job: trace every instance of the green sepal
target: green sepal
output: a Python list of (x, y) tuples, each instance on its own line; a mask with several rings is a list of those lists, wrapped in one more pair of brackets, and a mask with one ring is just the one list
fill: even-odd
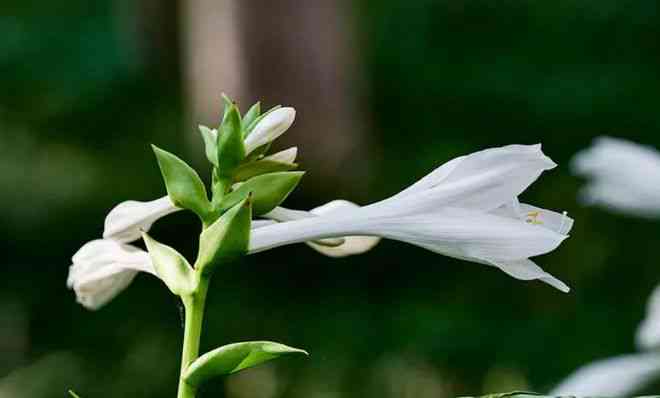
[(208, 275), (218, 266), (222, 263), (232, 260), (247, 253), (250, 237), (251, 217), (251, 198), (248, 196), (226, 212), (210, 226), (203, 231), (200, 237), (199, 252), (196, 268), (200, 269), (203, 275)]
[(191, 294), (195, 288), (195, 277), (193, 269), (185, 258), (173, 248), (158, 242), (150, 237), (147, 233), (143, 232), (142, 237), (147, 248), (155, 270), (158, 276), (175, 295), (183, 296)]
[(199, 129), (202, 136), (205, 146), (205, 153), (207, 158), (214, 166), (218, 166), (217, 138), (218, 132), (200, 124)]
[(242, 162), (245, 157), (245, 148), (243, 138), (240, 115), (237, 108), (232, 105), (221, 126), (219, 132), (217, 147), (218, 171), (219, 178), (230, 178), (235, 168)]
[(197, 172), (182, 160), (174, 155), (153, 145), (152, 146), (155, 154), (167, 189), (168, 195), (174, 204), (179, 207), (188, 209), (196, 213), (202, 220), (206, 218), (210, 210), (210, 205), (205, 187)]
[(246, 127), (252, 124), (261, 114), (261, 107), (260, 102), (256, 102), (253, 106), (249, 108), (247, 112), (243, 115), (242, 122), (244, 127)]
[(248, 124), (249, 123), (244, 123), (245, 129), (245, 136), (249, 135), (259, 122), (266, 116), (270, 113), (276, 110), (281, 108), (281, 105), (278, 105), (271, 108), (262, 114), (260, 115)]
[(204, 382), (214, 377), (232, 374), (247, 368), (253, 367), (286, 354), (298, 353), (309, 355), (306, 351), (288, 346), (278, 343), (266, 341), (255, 341), (251, 342), (245, 342), (226, 345), (206, 353), (201, 356), (188, 366), (183, 376), (184, 381), (195, 388)]
[(238, 182), (245, 181), (255, 176), (274, 172), (278, 172), (295, 170), (299, 165), (295, 163), (288, 163), (265, 159), (244, 163), (235, 170), (233, 177), (234, 182)]
[(297, 185), (305, 172), (276, 172), (260, 175), (252, 178), (243, 183), (234, 191), (226, 195), (220, 203), (220, 211), (224, 211), (232, 207), (248, 195), (247, 194), (252, 193), (252, 210), (255, 217), (267, 213), (284, 201)]

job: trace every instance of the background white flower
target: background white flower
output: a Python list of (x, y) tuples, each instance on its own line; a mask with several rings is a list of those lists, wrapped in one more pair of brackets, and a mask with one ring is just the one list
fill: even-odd
[(643, 217), (660, 217), (660, 152), (651, 147), (641, 145), (621, 139), (609, 137), (599, 137), (594, 142), (592, 146), (576, 154), (572, 161), (571, 166), (574, 173), (586, 177), (588, 181), (580, 194), (581, 200), (587, 204), (599, 205), (612, 210), (631, 214)]

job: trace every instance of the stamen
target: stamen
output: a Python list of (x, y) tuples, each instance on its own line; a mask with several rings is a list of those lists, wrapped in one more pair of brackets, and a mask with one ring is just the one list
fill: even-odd
[(534, 211), (532, 212), (528, 212), (526, 216), (527, 216), (526, 222), (534, 225), (538, 225), (543, 224), (543, 222), (537, 219), (540, 217), (541, 213), (540, 211)]

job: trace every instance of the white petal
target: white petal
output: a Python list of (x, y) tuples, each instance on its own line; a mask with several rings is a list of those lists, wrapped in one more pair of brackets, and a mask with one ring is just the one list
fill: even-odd
[(148, 231), (156, 220), (181, 209), (175, 206), (167, 195), (159, 199), (147, 202), (133, 201), (126, 201), (121, 203), (111, 210), (105, 220), (105, 225), (103, 237), (107, 239), (113, 239), (122, 242), (131, 242), (141, 237), (141, 231)]
[(266, 226), (253, 231), (250, 244), (250, 252), (257, 252), (288, 244), (331, 237), (358, 235), (373, 235), (399, 240), (423, 247), (452, 257), (465, 258), (488, 259), (493, 261), (518, 260), (545, 253), (555, 249), (566, 237), (550, 230), (509, 218), (457, 208), (442, 208), (432, 212), (420, 215), (408, 215), (384, 214), (362, 208), (333, 215), (321, 216), (314, 219), (306, 219)]
[(566, 212), (560, 213), (526, 204), (518, 202), (517, 198), (512, 201), (490, 212), (492, 214), (518, 219), (530, 224), (538, 225), (556, 232), (563, 235), (567, 235), (570, 231), (574, 223), (573, 219), (567, 216)]
[(645, 319), (641, 323), (638, 329), (636, 337), (636, 342), (639, 348), (646, 350), (655, 349), (660, 347), (660, 286), (657, 286), (651, 295), (647, 307), (647, 311)]
[(72, 258), (73, 264), (70, 268), (67, 283), (68, 287), (74, 289), (79, 301), (85, 306), (92, 309), (98, 308), (114, 297), (120, 292), (125, 289), (138, 271), (155, 274), (149, 255), (145, 251), (133, 246), (106, 239), (90, 241), (82, 247)]
[(608, 137), (601, 137), (595, 140), (593, 146), (576, 154), (573, 159), (571, 165), (574, 173), (588, 177), (590, 181), (581, 193), (581, 199), (588, 204), (600, 205), (611, 209), (646, 217), (660, 217), (660, 152), (651, 147), (639, 145), (629, 141)]
[(290, 107), (284, 107), (275, 110), (269, 113), (257, 124), (249, 135), (245, 138), (245, 144), (246, 154), (263, 145), (274, 140), (285, 132), (292, 124), (295, 118), (295, 109)]
[[(323, 254), (332, 257), (342, 257), (361, 254), (367, 252), (378, 244), (380, 238), (376, 236), (343, 236), (339, 238), (326, 239), (304, 242), (314, 249)], [(344, 200), (333, 200), (308, 212), (277, 207), (265, 216), (280, 221), (289, 221), (302, 219), (331, 214), (338, 214), (343, 211), (355, 210), (361, 208), (357, 204)]]
[(403, 197), (414, 197), (413, 201), (425, 204), (429, 208), (441, 206), (451, 206), (489, 211), (509, 202), (519, 195), (546, 170), (554, 168), (556, 164), (541, 152), (541, 145), (511, 145), (503, 147), (487, 149), (452, 160), (397, 195), (371, 206), (389, 207), (396, 204)]
[(268, 160), (275, 161), (283, 163), (294, 163), (296, 159), (298, 150), (297, 147), (292, 147), (285, 150), (280, 151), (276, 153), (266, 157), (263, 159)]
[(522, 280), (539, 280), (548, 284), (567, 294), (571, 290), (566, 284), (545, 271), (532, 261), (528, 259), (502, 262), (489, 262), (494, 266), (495, 266), (514, 278)]
[(579, 369), (571, 375), (552, 391), (550, 395), (597, 396), (629, 396), (646, 386), (660, 375), (660, 354), (656, 353), (620, 356), (595, 362)]

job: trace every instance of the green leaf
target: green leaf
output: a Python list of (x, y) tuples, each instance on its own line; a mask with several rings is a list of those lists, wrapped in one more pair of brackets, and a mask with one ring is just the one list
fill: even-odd
[(217, 147), (218, 171), (219, 177), (224, 178), (230, 178), (235, 168), (242, 162), (245, 157), (245, 151), (240, 115), (236, 107), (232, 106), (226, 116), (220, 128)]
[(142, 236), (147, 248), (157, 275), (175, 295), (183, 296), (192, 293), (195, 288), (193, 269), (185, 258), (174, 249), (166, 245), (160, 243), (150, 237), (147, 233), (143, 232)]
[(261, 175), (254, 177), (243, 183), (235, 190), (225, 196), (220, 204), (220, 210), (224, 211), (232, 207), (244, 198), (247, 194), (252, 193), (253, 215), (258, 216), (267, 213), (284, 201), (297, 185), (305, 172), (276, 172)]
[(295, 170), (299, 165), (295, 163), (288, 163), (275, 161), (266, 159), (245, 163), (239, 166), (234, 172), (233, 177), (235, 182), (239, 182), (244, 181), (256, 176), (268, 173), (286, 171)]
[(278, 105), (273, 107), (264, 113), (260, 115), (256, 118), (250, 123), (249, 124), (245, 123), (245, 136), (249, 135), (259, 122), (266, 116), (270, 113), (282, 107), (280, 106), (282, 105)]
[(200, 237), (199, 254), (196, 266), (205, 274), (209, 274), (220, 264), (231, 260), (247, 253), (250, 235), (251, 219), (251, 198), (248, 196), (226, 212), (216, 221), (209, 227), (203, 231)]
[(213, 165), (217, 167), (218, 165), (217, 140), (217, 132), (205, 126), (199, 125), (199, 130), (201, 134), (204, 141), (205, 147), (205, 153), (207, 158)]
[(224, 93), (222, 93), (221, 96), (224, 104), (223, 117), (220, 124), (224, 123), (224, 119), (225, 120), (228, 113), (232, 107), (236, 105), (236, 103)]
[(189, 166), (182, 160), (176, 156), (153, 145), (152, 146), (155, 154), (164, 180), (169, 197), (176, 206), (191, 210), (197, 214), (202, 219), (206, 218), (210, 209), (210, 205), (204, 185), (196, 171)]
[(243, 126), (248, 126), (250, 125), (260, 116), (261, 112), (260, 102), (256, 102), (245, 114), (242, 119), (242, 122)]
[(192, 386), (198, 386), (205, 381), (213, 377), (221, 376), (231, 374), (247, 368), (253, 367), (260, 364), (286, 354), (297, 353), (308, 355), (306, 351), (288, 346), (278, 343), (266, 341), (255, 341), (230, 344), (211, 351), (201, 356), (191, 364), (186, 370), (183, 377), (186, 383)]

